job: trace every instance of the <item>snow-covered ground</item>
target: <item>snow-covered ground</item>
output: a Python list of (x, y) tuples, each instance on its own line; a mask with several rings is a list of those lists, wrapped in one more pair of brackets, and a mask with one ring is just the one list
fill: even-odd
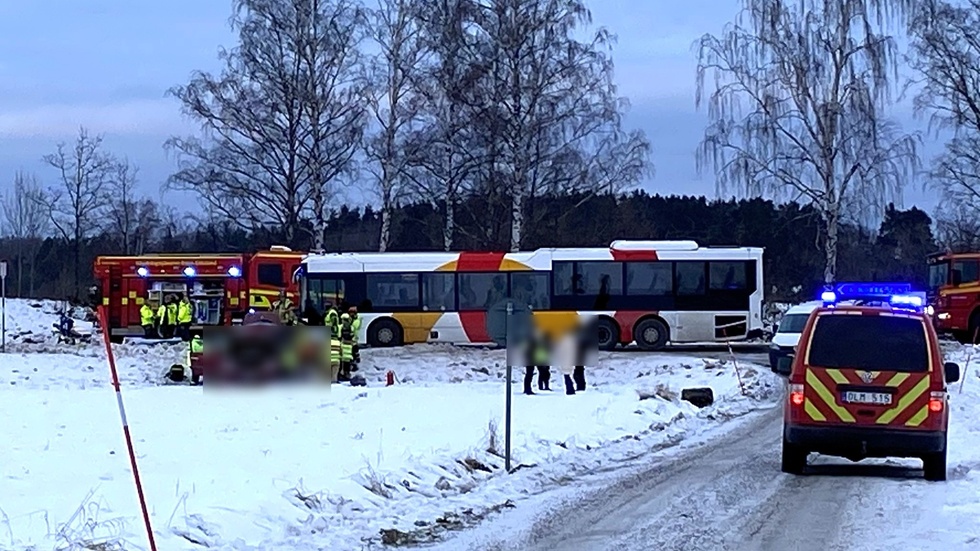
[[(364, 350), (362, 371), (370, 386), (246, 393), (161, 385), (159, 375), (186, 353), (183, 345), (114, 346), (127, 412), (158, 547), (170, 551), (209, 549), (361, 549), (383, 541), (428, 541), (446, 530), (472, 524), (491, 512), (571, 482), (577, 475), (612, 470), (650, 452), (775, 403), (783, 384), (765, 368), (739, 363), (744, 395), (733, 364), (674, 354), (600, 354), (600, 366), (589, 370), (589, 390), (571, 397), (557, 392), (513, 396), (513, 460), (517, 470), (507, 475), (504, 468), (505, 355), (500, 351), (442, 346), (419, 346), (390, 350)], [(0, 416), (5, 422), (0, 458), (0, 549), (68, 548), (69, 544), (119, 543), (123, 549), (147, 549), (135, 490), (101, 339), (78, 345), (57, 344), (49, 334), (58, 312), (52, 304), (8, 301), (8, 328), (16, 327), (16, 340), (8, 336), (8, 354), (0, 356)], [(678, 399), (683, 387), (712, 387), (717, 403), (702, 410)], [(396, 386), (382, 386), (386, 370), (395, 371)], [(520, 373), (515, 373), (514, 393), (520, 393)], [(561, 378), (553, 376), (552, 387), (560, 390)]]

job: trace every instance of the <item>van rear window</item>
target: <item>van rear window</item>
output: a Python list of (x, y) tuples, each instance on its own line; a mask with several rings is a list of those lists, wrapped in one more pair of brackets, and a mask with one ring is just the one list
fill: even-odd
[(843, 315), (823, 315), (818, 318), (810, 344), (809, 353), (809, 364), (817, 367), (855, 369), (873, 371), (923, 372), (928, 370), (928, 349), (925, 330), (921, 321), (911, 318), (887, 316)]

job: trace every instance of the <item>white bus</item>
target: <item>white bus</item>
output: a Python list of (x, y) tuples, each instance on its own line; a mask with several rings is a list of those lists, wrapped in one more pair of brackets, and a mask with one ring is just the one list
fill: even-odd
[(741, 340), (762, 333), (763, 276), (762, 249), (743, 247), (701, 247), (694, 241), (615, 241), (607, 248), (553, 248), (513, 253), (471, 252), (412, 252), (308, 254), (297, 273), (301, 286), (302, 306), (311, 303), (321, 310), (328, 302), (344, 310), (355, 305), (362, 320), (359, 343), (375, 347), (420, 343), (482, 344), (494, 342), (487, 330), (487, 312), (503, 298), (528, 305), (536, 325), (543, 328), (567, 325), (582, 316), (597, 316), (600, 347), (606, 350), (633, 343), (646, 350), (658, 350), (667, 344)]

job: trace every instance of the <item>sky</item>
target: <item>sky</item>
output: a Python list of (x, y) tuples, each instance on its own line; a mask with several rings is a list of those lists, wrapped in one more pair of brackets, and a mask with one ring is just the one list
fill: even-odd
[[(106, 149), (139, 165), (140, 190), (149, 197), (161, 198), (161, 186), (175, 166), (161, 146), (170, 135), (193, 134), (195, 126), (180, 114), (177, 102), (164, 94), (169, 87), (186, 82), (193, 70), (219, 71), (218, 48), (235, 46), (229, 23), (231, 0), (32, 0), (28, 1), (0, 0), (0, 192), (11, 187), (16, 170), (34, 171), (45, 185), (53, 184), (55, 173), (40, 160), (43, 155), (53, 152), (59, 142), (71, 142), (81, 126), (103, 135)], [(719, 33), (737, 10), (733, 0), (686, 0), (680, 3), (663, 0), (591, 0), (594, 25), (608, 28), (619, 37), (613, 54), (619, 91), (632, 102), (625, 124), (644, 130), (652, 144), (655, 175), (641, 184), (649, 193), (717, 196), (712, 174), (697, 174), (694, 153), (706, 124), (706, 115), (694, 107), (696, 57), (692, 45), (703, 33)], [(915, 205), (931, 212), (937, 203), (936, 194), (912, 183), (904, 194), (904, 207)], [(909, 101), (897, 105), (891, 115), (908, 130), (925, 130), (924, 124), (913, 117)], [(162, 197), (183, 210), (197, 210), (193, 196), (172, 194)], [(942, 151), (942, 142), (927, 139), (922, 151), (924, 162)]]

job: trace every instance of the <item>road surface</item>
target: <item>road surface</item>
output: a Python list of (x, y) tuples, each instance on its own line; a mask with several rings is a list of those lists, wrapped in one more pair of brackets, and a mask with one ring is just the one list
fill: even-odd
[(527, 522), (521, 532), (532, 534), (518, 545), (487, 541), (472, 549), (520, 549), (528, 551), (758, 550), (797, 551), (914, 549), (923, 550), (980, 549), (980, 524), (969, 507), (956, 508), (956, 494), (962, 495), (964, 473), (952, 472), (948, 483), (930, 483), (922, 480), (920, 462), (912, 460), (887, 464), (879, 460), (868, 464), (812, 456), (808, 476), (797, 477), (780, 473), (779, 456), (782, 421), (780, 410), (771, 410), (714, 441), (674, 457), (664, 456), (650, 460), (650, 467)]

